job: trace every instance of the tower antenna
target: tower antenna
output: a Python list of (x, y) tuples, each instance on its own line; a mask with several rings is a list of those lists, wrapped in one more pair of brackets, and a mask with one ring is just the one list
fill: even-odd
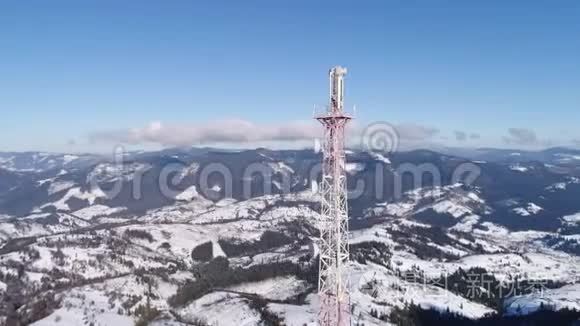
[(320, 253), (318, 292), (320, 299), (320, 309), (318, 318), (320, 326), (350, 326), (350, 299), (347, 270), (349, 259), (348, 228), (348, 209), (347, 202), (345, 143), (345, 126), (352, 118), (344, 112), (344, 77), (348, 70), (338, 65), (329, 71), (330, 91), (330, 102), (327, 112), (315, 118), (324, 126), (324, 136), (322, 148), (323, 158), (322, 181), (319, 189), (321, 196), (321, 210), (320, 237), (319, 241)]

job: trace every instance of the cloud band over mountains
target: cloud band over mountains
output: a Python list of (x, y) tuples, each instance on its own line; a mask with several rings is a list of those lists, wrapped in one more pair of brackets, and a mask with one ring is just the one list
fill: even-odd
[[(323, 133), (323, 127), (314, 120), (300, 120), (281, 122), (264, 122), (258, 123), (242, 119), (228, 119), (196, 123), (192, 122), (172, 123), (153, 122), (141, 127), (110, 130), (98, 130), (87, 135), (86, 139), (91, 146), (102, 145), (124, 145), (138, 147), (149, 145), (168, 147), (210, 146), (240, 148), (251, 147), (290, 148), (305, 148), (317, 145), (313, 141), (322, 139)], [(481, 143), (482, 135), (470, 130), (454, 130), (449, 134), (435, 127), (411, 123), (401, 124), (394, 124), (379, 121), (366, 124), (358, 120), (354, 120), (347, 125), (347, 146), (354, 148), (365, 146), (365, 137), (371, 126), (385, 124), (394, 130), (401, 149), (426, 148), (446, 146), (440, 142), (450, 139), (446, 136), (451, 135), (451, 139), (461, 146), (476, 146)], [(580, 138), (574, 138), (563, 141), (556, 141), (539, 137), (533, 129), (512, 127), (506, 129), (507, 134), (496, 138), (505, 145), (510, 147), (547, 148), (555, 144), (580, 146)], [(75, 145), (80, 143), (75, 139)]]
[[(177, 146), (208, 145), (220, 143), (241, 144), (246, 144), (270, 142), (292, 142), (311, 141), (322, 136), (323, 127), (314, 121), (291, 121), (283, 123), (264, 123), (260, 124), (241, 119), (232, 119), (202, 123), (167, 124), (159, 122), (153, 122), (143, 127), (118, 130), (100, 131), (91, 133), (88, 138), (91, 143), (104, 143), (138, 145), (147, 144), (155, 144), (165, 146)], [(412, 124), (402, 124), (394, 126), (402, 142), (412, 142), (427, 141), (439, 133), (439, 129)], [(360, 126), (353, 122), (347, 129), (348, 136), (351, 141), (359, 141), (360, 137), (365, 126)]]
[(89, 141), (94, 142), (102, 142), (132, 144), (158, 144), (166, 146), (180, 146), (219, 143), (245, 143), (269, 141), (292, 141), (309, 140), (320, 135), (320, 127), (311, 122), (292, 122), (285, 124), (268, 124), (260, 125), (244, 120), (225, 120), (208, 123), (198, 124), (166, 124), (159, 122), (153, 122), (144, 127), (124, 130), (103, 131), (95, 132), (89, 135)]

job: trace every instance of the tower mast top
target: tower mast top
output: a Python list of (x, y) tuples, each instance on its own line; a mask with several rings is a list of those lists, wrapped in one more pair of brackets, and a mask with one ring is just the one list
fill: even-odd
[(347, 73), (347, 69), (341, 66), (336, 66), (329, 70), (330, 90), (330, 98), (329, 113), (342, 113), (344, 109), (344, 77)]

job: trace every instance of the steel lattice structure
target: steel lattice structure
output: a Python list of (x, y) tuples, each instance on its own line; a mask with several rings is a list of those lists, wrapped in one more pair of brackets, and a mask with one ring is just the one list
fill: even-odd
[(324, 125), (323, 158), (322, 180), (319, 189), (321, 193), (321, 206), (320, 239), (319, 243), (320, 251), (319, 280), (318, 288), (320, 301), (319, 326), (343, 326), (350, 325), (350, 300), (348, 282), (348, 276), (346, 271), (349, 260), (347, 190), (345, 164), (345, 126), (352, 119), (344, 111), (344, 80), (347, 70), (342, 67), (338, 66), (331, 69), (329, 73), (330, 83), (330, 103), (326, 113), (315, 118)]

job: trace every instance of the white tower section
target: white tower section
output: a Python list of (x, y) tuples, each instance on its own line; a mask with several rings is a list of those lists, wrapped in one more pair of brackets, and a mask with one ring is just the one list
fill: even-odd
[(325, 126), (323, 149), (323, 174), (320, 188), (321, 196), (320, 251), (319, 280), (318, 288), (320, 300), (319, 326), (345, 326), (350, 325), (350, 301), (348, 285), (347, 265), (349, 261), (347, 201), (347, 194), (345, 164), (345, 126), (352, 118), (344, 113), (344, 77), (347, 72), (346, 68), (338, 66), (331, 69), (329, 73), (330, 85), (330, 101), (328, 110), (322, 115), (315, 118)]

